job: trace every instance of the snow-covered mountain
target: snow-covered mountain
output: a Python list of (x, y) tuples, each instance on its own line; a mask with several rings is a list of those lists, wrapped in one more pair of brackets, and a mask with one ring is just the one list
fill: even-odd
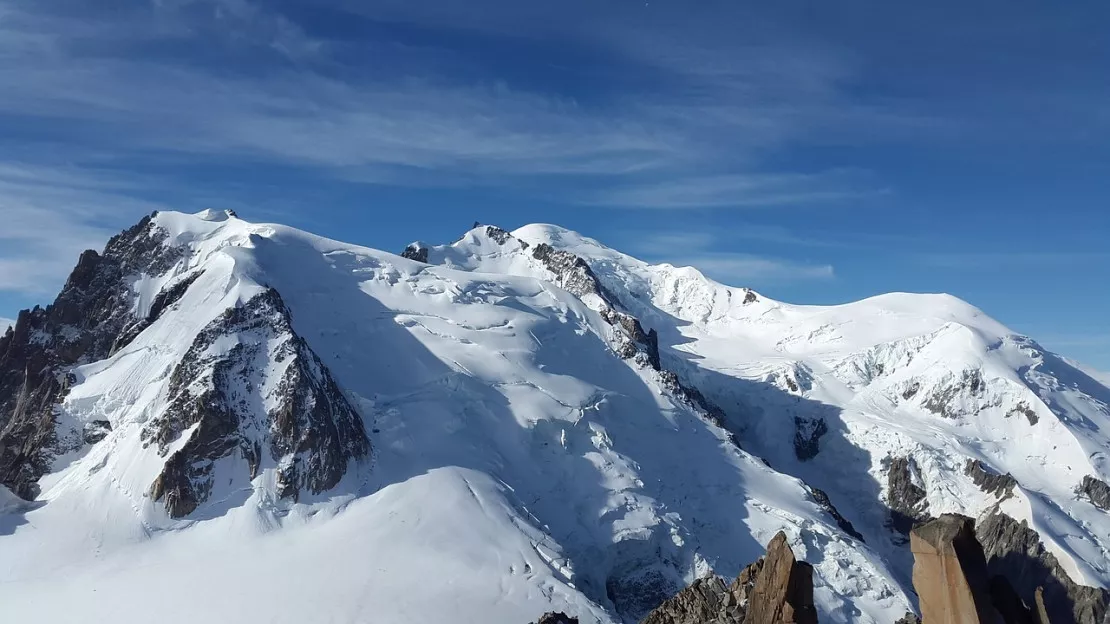
[(649, 265), (554, 225), (529, 225), (513, 232), (479, 225), (449, 246), (412, 245), (398, 256), (208, 210), (197, 215), (158, 213), (111, 240), (103, 253), (86, 252), (54, 305), (25, 312), (0, 342), (0, 526), (0, 613), (14, 621), (161, 621), (529, 622), (546, 610), (567, 611), (587, 622), (633, 622), (701, 574), (736, 575), (782, 529), (798, 557), (811, 563), (821, 622), (892, 622), (914, 607), (904, 533), (914, 521), (949, 511), (978, 516), (984, 547), (1021, 593), (1041, 587), (1060, 613), (1103, 616), (1106, 586), (1110, 584), (1109, 389), (1071, 364), (950, 296), (894, 294), (837, 307), (793, 306), (713, 282), (691, 268)]

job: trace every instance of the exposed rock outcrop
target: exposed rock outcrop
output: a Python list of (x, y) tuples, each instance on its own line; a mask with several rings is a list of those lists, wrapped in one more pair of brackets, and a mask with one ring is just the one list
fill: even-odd
[(998, 474), (991, 470), (979, 460), (968, 459), (965, 465), (965, 475), (969, 476), (972, 480), (982, 491), (994, 495), (1003, 500), (1012, 496), (1014, 489), (1018, 484), (1015, 478), (1010, 473)]
[(913, 584), (918, 595), (923, 624), (1043, 624), (1052, 623), (1099, 624), (1107, 621), (1106, 590), (1080, 586), (1071, 581), (1053, 556), (1046, 552), (1035, 531), (1003, 514), (992, 514), (979, 523), (965, 516), (946, 514), (914, 529), (911, 534), (911, 546), (914, 556)]
[[(623, 359), (633, 360), (658, 372), (662, 387), (673, 396), (701, 410), (709, 421), (726, 430), (724, 411), (710, 401), (696, 388), (683, 383), (673, 371), (663, 368), (660, 355), (658, 335), (655, 329), (645, 330), (639, 319), (625, 311), (619, 299), (605, 287), (586, 261), (576, 254), (541, 243), (532, 247), (523, 241), (518, 241), (522, 250), (531, 249), (531, 256), (552, 274), (554, 283), (591, 305), (614, 330), (611, 342), (614, 352)], [(486, 235), (502, 246), (514, 238), (511, 233), (494, 226), (486, 226)], [(729, 438), (736, 444), (735, 436), (729, 431)]]
[[(321, 361), (292, 329), (289, 313), (277, 292), (271, 289), (257, 295), (242, 306), (231, 308), (203, 329), (170, 377), (171, 404), (164, 414), (151, 421), (143, 431), (144, 442), (156, 444), (163, 455), (170, 454), (161, 473), (151, 487), (151, 498), (162, 501), (170, 517), (180, 517), (191, 513), (211, 492), (216, 462), (237, 452), (247, 465), (248, 478), (253, 479), (266, 461), (263, 448), (277, 468), (279, 496), (296, 499), (302, 490), (317, 493), (333, 488), (345, 474), (349, 464), (368, 455), (371, 448), (360, 417), (344, 396)], [(172, 454), (168, 448), (184, 434), (189, 439)], [(214, 348), (221, 340), (235, 345), (229, 349)], [(263, 413), (262, 405), (273, 406)]]
[(1017, 415), (1024, 416), (1028, 421), (1030, 425), (1034, 425), (1039, 422), (1039, 418), (1035, 410), (1031, 406), (1024, 402), (1020, 402), (1006, 413), (1007, 418)]
[(662, 604), (643, 620), (642, 624), (796, 624), (816, 623), (817, 618), (813, 600), (812, 568), (809, 564), (796, 561), (787, 543), (785, 533), (779, 532), (768, 546), (767, 555), (745, 568), (730, 586), (721, 577), (713, 576), (699, 579), (675, 596)]
[(768, 546), (766, 560), (753, 588), (744, 622), (748, 624), (807, 624), (818, 622), (813, 599), (812, 566), (808, 563), (796, 561), (783, 533), (779, 532)]
[(92, 250), (84, 251), (55, 302), (44, 309), (38, 307), (20, 312), (16, 324), (0, 338), (0, 482), (22, 498), (30, 500), (38, 495), (37, 479), (49, 471), (55, 456), (78, 448), (86, 442), (80, 431), (58, 432), (56, 406), (64, 397), (71, 383), (68, 367), (102, 359), (127, 342), (120, 337), (137, 335), (127, 331), (137, 322), (133, 312), (135, 296), (131, 286), (139, 274), (160, 275), (166, 273), (181, 256), (182, 250), (164, 244), (166, 236), (149, 217), (144, 217), (139, 223), (109, 240), (102, 254)]
[(751, 593), (759, 573), (762, 569), (765, 559), (761, 558), (745, 568), (730, 585), (726, 585), (725, 580), (715, 575), (695, 580), (691, 585), (658, 607), (641, 624), (699, 624), (703, 623), (724, 624), (741, 624), (744, 620)]
[(891, 527), (903, 534), (908, 534), (915, 524), (929, 517), (925, 490), (915, 482), (916, 466), (912, 457), (894, 457), (890, 461), (887, 471), (887, 500), (891, 513)]
[[(622, 310), (617, 298), (605, 288), (589, 266), (581, 257), (566, 251), (556, 249), (544, 242), (533, 247), (531, 255), (555, 276), (555, 283), (577, 297), (581, 298), (596, 297), (601, 304), (599, 312), (609, 325), (618, 330), (615, 339), (615, 350), (623, 359), (643, 358), (645, 363), (655, 370), (661, 369), (657, 334), (654, 329), (646, 332), (638, 319)], [(490, 237), (503, 245), (511, 235), (496, 228), (489, 228), (498, 232), (490, 232)], [(494, 236), (501, 232), (503, 236)]]
[(861, 542), (865, 541), (863, 535), (859, 533), (849, 521), (843, 517), (831, 501), (826, 492), (818, 488), (806, 484), (805, 486), (815, 501), (833, 517), (839, 527), (845, 532)]
[(1079, 493), (1093, 504), (1101, 509), (1110, 511), (1110, 485), (1103, 481), (1087, 474), (1083, 479), (1082, 483), (1078, 489)]
[(562, 612), (547, 612), (540, 617), (534, 624), (579, 624), (579, 618), (569, 616)]
[(162, 315), (169, 308), (179, 301), (195, 281), (203, 275), (204, 271), (196, 271), (165, 287), (155, 296), (145, 317), (134, 319), (122, 329), (110, 349), (110, 353), (114, 353), (128, 344)]
[(974, 399), (982, 396), (986, 388), (986, 384), (981, 370), (977, 369), (964, 370), (959, 378), (952, 379), (945, 384), (938, 387), (928, 396), (924, 399), (921, 405), (924, 409), (946, 418), (955, 419), (966, 415), (967, 403)]
[(821, 418), (814, 419), (794, 416), (795, 433), (793, 442), (796, 456), (799, 460), (806, 461), (816, 456), (820, 449), (820, 438), (828, 432), (828, 424)]
[(405, 248), (401, 254), (401, 256), (419, 262), (428, 263), (429, 251), (427, 247), (421, 243), (416, 242), (409, 245)]
[(991, 591), (984, 554), (975, 537), (974, 522), (971, 518), (952, 514), (946, 514), (914, 529), (910, 535), (914, 559), (913, 584), (918, 595), (922, 621), (926, 624), (998, 624), (1003, 621), (991, 601)]
[(1046, 549), (1039, 536), (1024, 520), (1020, 522), (1003, 513), (994, 513), (978, 521), (975, 531), (985, 553), (989, 574), (1005, 577), (1026, 605), (1034, 609), (1039, 602), (1052, 623), (1102, 624), (1107, 616), (1110, 592), (1105, 589), (1082, 586), (1073, 581), (1053, 554)]

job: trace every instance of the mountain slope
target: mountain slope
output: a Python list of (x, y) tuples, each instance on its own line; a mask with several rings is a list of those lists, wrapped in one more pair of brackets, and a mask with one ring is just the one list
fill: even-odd
[[(996, 519), (1011, 534), (1021, 533), (1021, 521), (1034, 528), (1041, 567), (1066, 580), (1103, 588), (1110, 582), (1110, 523), (1097, 493), (1106, 483), (1110, 394), (1102, 383), (956, 298), (940, 295), (891, 294), (841, 306), (796, 306), (773, 301), (749, 290), (722, 286), (691, 268), (649, 265), (557, 226), (536, 224), (506, 234), (512, 241), (490, 246), (481, 227), (452, 245), (429, 248), (427, 260), (476, 270), (545, 276), (550, 272), (528, 250), (546, 246), (581, 258), (613, 301), (657, 334), (661, 364), (722, 409), (724, 425), (745, 448), (767, 459), (773, 467), (821, 489), (876, 551), (893, 563), (897, 581), (908, 587), (909, 556), (902, 536), (914, 521), (949, 511)], [(1106, 596), (1070, 586), (1060, 588), (1061, 602), (1094, 600), (1105, 608)], [(1013, 580), (1017, 586), (1034, 582), (1026, 578)]]
[[(710, 569), (734, 577), (781, 528), (796, 555), (814, 565), (815, 598), (822, 622), (892, 622), (912, 607), (904, 549), (889, 506), (908, 514), (1002, 510), (1034, 527), (1069, 578), (1105, 585), (1108, 515), (1074, 490), (1087, 477), (1104, 483), (1106, 388), (964, 304), (950, 298), (895, 295), (834, 308), (790, 306), (711, 282), (691, 269), (650, 266), (555, 226), (473, 229), (452, 246), (411, 245), (401, 257), (210, 211), (196, 215), (160, 212), (112, 240), (103, 254), (86, 254), (53, 307), (26, 312), (0, 343), (0, 472), (4, 484), (33, 503), (0, 494), (0, 613), (12, 619), (145, 621), (155, 610), (162, 621), (235, 621), (528, 622), (547, 610), (572, 612), (587, 622), (633, 621)], [(1010, 553), (1022, 535), (1001, 524), (998, 547)], [(166, 611), (166, 587), (188, 588), (190, 597)]]

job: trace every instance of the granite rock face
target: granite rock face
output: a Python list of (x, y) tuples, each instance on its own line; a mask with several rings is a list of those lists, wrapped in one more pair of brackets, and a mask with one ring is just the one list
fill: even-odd
[(691, 585), (658, 607), (644, 620), (642, 624), (741, 624), (745, 616), (750, 593), (764, 560), (762, 558), (744, 569), (730, 587), (721, 577), (715, 575), (695, 580)]
[(656, 608), (641, 624), (805, 624), (818, 622), (813, 601), (812, 568), (808, 563), (796, 561), (787, 543), (785, 534), (779, 532), (769, 545), (766, 556), (747, 566), (729, 586), (718, 575), (700, 579)]
[(405, 248), (401, 254), (401, 256), (418, 262), (427, 263), (429, 251), (427, 247), (420, 243), (412, 243)]
[(863, 536), (855, 528), (850, 521), (845, 518), (833, 504), (827, 493), (820, 489), (807, 484), (805, 486), (807, 490), (817, 503), (820, 506), (833, 517), (839, 528), (852, 537), (862, 542), (866, 541)]
[(929, 518), (926, 491), (915, 482), (916, 466), (912, 457), (894, 457), (890, 461), (887, 471), (887, 500), (891, 515), (891, 527), (907, 536), (915, 524)]
[(1078, 489), (1080, 495), (1086, 498), (1093, 504), (1103, 510), (1110, 511), (1110, 485), (1103, 481), (1087, 474)]
[[(351, 461), (366, 457), (371, 449), (360, 419), (319, 359), (291, 327), (289, 314), (276, 291), (267, 290), (243, 305), (228, 310), (200, 333), (173, 371), (169, 384), (170, 408), (147, 423), (143, 432), (144, 445), (155, 444), (166, 460), (151, 489), (152, 498), (162, 501), (171, 516), (180, 517), (193, 511), (211, 491), (215, 462), (237, 452), (246, 462), (251, 479), (268, 460), (276, 465), (280, 495), (295, 499), (301, 491), (319, 492), (335, 486)], [(187, 248), (173, 245), (151, 215), (110, 240), (102, 253), (85, 251), (53, 305), (21, 312), (15, 326), (0, 337), (0, 482), (22, 498), (33, 499), (39, 494), (38, 479), (51, 470), (56, 457), (111, 436), (114, 423), (104, 419), (71, 424), (58, 409), (73, 381), (72, 367), (105, 359), (126, 346), (182, 299), (203, 272), (184, 270)], [(135, 283), (157, 277), (165, 286), (151, 298), (147, 311), (140, 313)], [(168, 450), (187, 430), (188, 440)], [(220, 339), (234, 348), (216, 348)]]
[(922, 621), (926, 624), (999, 624), (1003, 621), (992, 603), (986, 561), (981, 547), (975, 538), (974, 521), (968, 517), (951, 514), (946, 514), (914, 529), (911, 533), (911, 548), (914, 557), (913, 584), (918, 595)]
[(986, 389), (986, 384), (981, 370), (977, 369), (964, 370), (958, 378), (954, 378), (946, 384), (935, 389), (932, 394), (925, 398), (921, 404), (923, 408), (940, 416), (951, 419), (975, 415), (966, 411), (964, 407), (965, 403), (975, 403), (971, 399), (982, 397)]
[(817, 419), (794, 416), (795, 432), (793, 443), (796, 457), (802, 461), (806, 461), (817, 456), (820, 450), (820, 440), (828, 431), (828, 424), (822, 419)]
[[(152, 499), (162, 501), (171, 518), (186, 516), (207, 499), (212, 489), (216, 462), (237, 453), (244, 460), (251, 480), (268, 461), (277, 467), (279, 495), (295, 500), (302, 491), (317, 493), (333, 488), (346, 472), (349, 464), (368, 456), (371, 447), (358, 413), (349, 403), (321, 361), (293, 330), (289, 313), (277, 292), (271, 289), (258, 294), (243, 305), (228, 310), (203, 329), (170, 377), (170, 409), (149, 423), (143, 432), (144, 443), (155, 444), (167, 460), (150, 491)], [(188, 440), (171, 454), (168, 448), (188, 431)], [(233, 342), (235, 346), (224, 351), (214, 347), (223, 342)]]
[(1029, 608), (1044, 610), (1050, 622), (1073, 622), (1077, 624), (1103, 624), (1110, 613), (1110, 590), (1084, 586), (1073, 581), (1053, 554), (1048, 552), (1036, 531), (1024, 521), (1019, 522), (1004, 513), (993, 513), (980, 520), (975, 527), (976, 534), (984, 550), (990, 574), (1006, 578), (1017, 594)]
[(56, 455), (79, 449), (87, 440), (94, 441), (111, 427), (99, 427), (87, 439), (78, 432), (58, 432), (56, 409), (72, 382), (67, 370), (72, 366), (99, 360), (108, 356), (137, 333), (130, 331), (142, 320), (135, 317), (133, 310), (136, 295), (130, 286), (139, 275), (160, 275), (166, 273), (181, 256), (182, 250), (164, 244), (166, 235), (145, 216), (139, 223), (109, 240), (103, 252), (85, 250), (53, 305), (21, 311), (15, 325), (0, 338), (0, 482), (24, 499), (34, 499), (40, 492), (36, 481), (49, 470)]
[(1035, 532), (1003, 514), (992, 514), (977, 525), (970, 517), (946, 514), (914, 529), (910, 536), (914, 559), (913, 586), (918, 595), (923, 624), (1041, 624), (1056, 623), (1099, 624), (1107, 621), (1106, 590), (1080, 586), (1072, 582), (1052, 555), (1046, 552)]
[(753, 588), (744, 624), (816, 624), (817, 616), (813, 600), (812, 565), (796, 561), (783, 533), (779, 532), (768, 546), (765, 562)]
[(1003, 500), (1012, 496), (1015, 488), (1018, 484), (1015, 478), (1009, 474), (998, 474), (991, 470), (979, 460), (968, 459), (965, 465), (965, 475), (971, 477), (974, 483), (984, 492), (993, 494)]

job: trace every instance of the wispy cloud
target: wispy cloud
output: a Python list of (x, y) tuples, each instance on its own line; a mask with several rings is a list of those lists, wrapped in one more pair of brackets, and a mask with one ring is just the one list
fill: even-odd
[(836, 276), (832, 265), (809, 265), (786, 260), (739, 253), (723, 252), (709, 252), (689, 255), (678, 254), (667, 258), (669, 263), (679, 266), (692, 266), (721, 282), (734, 285), (748, 285), (777, 280), (793, 280), (830, 279)]
[(785, 259), (724, 250), (726, 242), (716, 235), (705, 232), (664, 232), (638, 235), (628, 242), (630, 250), (645, 259), (654, 262), (663, 262), (678, 266), (690, 266), (723, 283), (740, 286), (750, 286), (772, 281), (795, 280), (823, 280), (835, 278), (834, 266), (827, 264), (807, 264)]
[(0, 291), (11, 290), (40, 295), (54, 292), (74, 264), (78, 253), (87, 248), (101, 248), (113, 229), (105, 225), (118, 213), (137, 214), (157, 209), (159, 205), (136, 198), (127, 192), (135, 189), (131, 178), (120, 178), (110, 172), (75, 168), (15, 165), (10, 163), (0, 163)]
[[(435, 44), (320, 39), (269, 5), (249, 0), (166, 0), (123, 2), (109, 12), (0, 0), (0, 129), (5, 129), (4, 155), (0, 157), (0, 290), (40, 294), (54, 290), (82, 248), (100, 246), (122, 213), (133, 216), (159, 207), (147, 200), (150, 182), (136, 171), (143, 167), (277, 165), (336, 180), (423, 187), (496, 186), (591, 205), (666, 209), (794, 204), (858, 199), (883, 189), (860, 172), (748, 173), (760, 151), (783, 144), (841, 105), (837, 86), (852, 70), (835, 57), (775, 44), (740, 49), (728, 59), (685, 45), (645, 46), (625, 36), (603, 38), (570, 22), (558, 23), (569, 44), (586, 45), (630, 73), (655, 76), (656, 86), (606, 90), (588, 99), (502, 78)], [(703, 256), (700, 263), (742, 278), (779, 267), (741, 256)], [(181, 190), (184, 205), (219, 192), (166, 176), (161, 196)], [(523, 45), (510, 28), (494, 34), (506, 46)], [(587, 179), (584, 185), (540, 183), (537, 179)], [(343, 60), (353, 55), (364, 59), (356, 67)], [(596, 189), (585, 197), (576, 188)]]
[(716, 207), (762, 207), (862, 200), (889, 193), (887, 189), (863, 181), (868, 177), (864, 172), (836, 170), (814, 174), (737, 174), (684, 178), (602, 190), (584, 198), (582, 203), (638, 208), (672, 209)]
[[(843, 111), (852, 108), (841, 95), (841, 83), (852, 70), (831, 55), (774, 44), (741, 47), (725, 55), (684, 45), (621, 43), (628, 37), (609, 37), (608, 53), (634, 73), (655, 73), (663, 83), (651, 89), (616, 90), (590, 100), (508, 84), (476, 67), (457, 72), (458, 58), (442, 49), (415, 51), (374, 41), (356, 44), (374, 71), (353, 71), (330, 52), (356, 45), (316, 39), (273, 10), (246, 0), (159, 0), (152, 11), (136, 11), (108, 20), (66, 18), (18, 3), (0, 1), (6, 19), (0, 22), (0, 113), (60, 123), (70, 136), (120, 150), (198, 154), (238, 159), (251, 158), (313, 167), (350, 179), (421, 185), (459, 181), (512, 184), (506, 176), (565, 175), (615, 176), (613, 192), (597, 196), (597, 204), (679, 208), (689, 205), (774, 204), (835, 200), (875, 191), (874, 184), (844, 188), (843, 171), (808, 175), (743, 173), (760, 150), (772, 148), (818, 126), (845, 125)], [(195, 48), (233, 48), (228, 58), (239, 59), (259, 50), (279, 56), (246, 72), (146, 52), (152, 41), (164, 40)], [(404, 73), (388, 71), (388, 61), (407, 52), (425, 60)], [(662, 177), (675, 179), (672, 184), (653, 189)], [(593, 33), (590, 46), (606, 40)]]
[(6, 318), (0, 317), (0, 336), (6, 331), (8, 327), (11, 327), (15, 325), (15, 320)]

